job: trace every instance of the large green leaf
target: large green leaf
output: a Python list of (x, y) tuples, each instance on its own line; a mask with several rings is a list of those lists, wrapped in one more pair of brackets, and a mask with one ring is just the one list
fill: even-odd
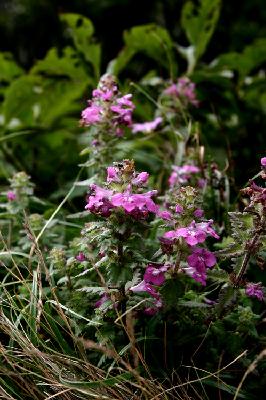
[(192, 47), (194, 59), (194, 63), (203, 55), (210, 40), (214, 31), (217, 22), (219, 17), (220, 12), (221, 0), (200, 0), (199, 6), (197, 6), (191, 1), (186, 2), (182, 10), (181, 20), (181, 24)]
[(77, 82), (67, 79), (55, 79), (45, 78), (35, 75), (26, 75), (14, 81), (7, 90), (3, 106), (3, 110), (7, 125), (14, 118), (20, 121), (20, 126), (29, 127), (34, 126), (47, 127), (53, 124), (55, 120), (76, 109), (74, 101), (82, 95), (87, 85), (87, 81)]
[(266, 38), (262, 38), (255, 41), (250, 45), (246, 46), (242, 53), (232, 52), (221, 55), (214, 64), (214, 69), (225, 69), (225, 68), (238, 71), (239, 73), (239, 78), (243, 81), (245, 77), (251, 73), (254, 69), (259, 67), (261, 64), (266, 62)]
[(41, 78), (36, 76), (25, 75), (13, 81), (9, 87), (6, 92), (5, 99), (3, 105), (3, 111), (7, 125), (11, 120), (15, 118), (21, 121), (21, 125), (30, 126), (34, 125), (34, 113), (33, 108), (34, 104), (37, 104), (41, 95), (42, 87)]
[(0, 81), (9, 82), (10, 82), (15, 78), (23, 74), (23, 70), (16, 63), (13, 59), (12, 55), (8, 53), (0, 53)]
[(125, 46), (118, 56), (109, 66), (109, 71), (117, 75), (125, 68), (135, 54), (139, 53), (143, 53), (155, 61), (161, 66), (169, 70), (171, 75), (176, 73), (176, 66), (173, 60), (173, 43), (168, 31), (154, 24), (148, 24), (150, 25), (137, 26), (124, 33), (124, 38)]
[(101, 48), (99, 44), (94, 43), (93, 35), (94, 29), (92, 22), (87, 18), (83, 16), (76, 14), (68, 13), (62, 15), (61, 18), (62, 22), (66, 23), (67, 27), (67, 32), (71, 37), (76, 48), (82, 55), (86, 61), (92, 65), (95, 77), (98, 81), (100, 73)]
[(39, 61), (35, 64), (31, 70), (31, 74), (42, 74), (46, 75), (51, 76), (69, 77), (74, 80), (89, 80), (80, 60), (76, 52), (70, 47), (68, 47), (63, 50), (63, 55), (60, 57), (56, 48), (51, 48), (44, 59)]

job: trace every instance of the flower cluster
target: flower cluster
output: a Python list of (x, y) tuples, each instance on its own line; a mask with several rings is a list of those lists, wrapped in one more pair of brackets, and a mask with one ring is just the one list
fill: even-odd
[(169, 96), (178, 98), (181, 101), (186, 105), (190, 104), (196, 107), (198, 107), (199, 103), (196, 96), (195, 87), (195, 83), (191, 82), (191, 80), (187, 77), (181, 77), (180, 79), (179, 77), (177, 84), (173, 84), (169, 86), (169, 87), (165, 89), (164, 93)]
[(191, 179), (193, 174), (196, 174), (200, 172), (200, 170), (197, 166), (191, 165), (187, 164), (189, 165), (177, 166), (173, 166), (173, 171), (170, 176), (168, 181), (171, 188), (178, 185), (183, 185), (188, 183)]
[(122, 163), (107, 168), (107, 188), (103, 188), (93, 184), (90, 187), (90, 192), (87, 198), (87, 204), (85, 208), (91, 212), (108, 218), (114, 210), (120, 209), (135, 219), (144, 219), (148, 217), (149, 213), (157, 214), (158, 210), (158, 206), (154, 203), (153, 198), (157, 193), (155, 190), (142, 193), (140, 193), (141, 188), (147, 181), (150, 175), (146, 172), (136, 173), (134, 167), (134, 162), (125, 159)]
[(160, 295), (156, 289), (156, 286), (161, 286), (165, 281), (165, 274), (171, 266), (164, 264), (155, 266), (154, 264), (148, 264), (145, 271), (143, 279), (140, 283), (136, 285), (131, 287), (130, 290), (134, 293), (146, 293), (150, 295), (154, 300), (151, 306), (145, 308), (144, 312), (149, 315), (153, 315), (163, 306), (162, 300)]
[[(173, 246), (182, 238), (185, 243), (189, 246), (188, 250), (192, 252), (187, 258), (188, 267), (182, 268), (184, 272), (195, 280), (203, 285), (206, 285), (206, 280), (207, 276), (206, 269), (213, 267), (216, 263), (216, 258), (212, 253), (204, 248), (197, 247), (198, 244), (204, 243), (208, 235), (209, 236), (219, 239), (219, 237), (212, 227), (213, 221), (211, 220), (196, 223), (194, 219), (188, 226), (180, 227), (174, 230), (166, 232), (161, 239), (162, 249), (167, 251), (169, 248), (172, 253), (173, 251)], [(168, 249), (165, 247), (168, 246)]]
[[(213, 219), (208, 220), (204, 219), (204, 212), (201, 207), (202, 201), (201, 191), (190, 186), (175, 187), (170, 190), (166, 199), (166, 205), (171, 215), (168, 224), (172, 229), (164, 233), (160, 239), (162, 252), (170, 257), (175, 258), (174, 264), (189, 276), (206, 286), (207, 270), (216, 264), (216, 259), (213, 253), (203, 247), (199, 247), (205, 242), (208, 237), (219, 238), (213, 227)], [(198, 169), (196, 166), (186, 165), (183, 170), (180, 166), (183, 176), (193, 172), (197, 173)]]
[(92, 99), (88, 101), (88, 107), (82, 111), (81, 125), (86, 126), (92, 126), (94, 125), (103, 127), (108, 132), (117, 136), (122, 136), (124, 133), (124, 127), (130, 127), (132, 124), (132, 113), (135, 107), (131, 99), (133, 95), (129, 94), (123, 96), (119, 93), (117, 85), (114, 79), (111, 75), (104, 75), (100, 80), (98, 88), (93, 91), (92, 95)]

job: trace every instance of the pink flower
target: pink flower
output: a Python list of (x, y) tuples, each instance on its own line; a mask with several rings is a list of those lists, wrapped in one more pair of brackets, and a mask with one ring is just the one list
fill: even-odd
[(194, 216), (198, 218), (199, 218), (203, 217), (204, 213), (205, 212), (201, 209), (196, 209), (194, 212)]
[(165, 281), (165, 273), (169, 268), (170, 266), (163, 265), (156, 267), (153, 266), (155, 265), (149, 264), (148, 265), (144, 274), (144, 280), (147, 284), (148, 283), (158, 286), (161, 286)]
[(152, 121), (141, 123), (137, 123), (133, 124), (132, 128), (132, 132), (135, 133), (141, 132), (145, 133), (149, 133), (153, 131), (162, 123), (162, 119), (161, 117), (157, 117)]
[(262, 286), (260, 282), (258, 283), (248, 283), (246, 286), (245, 292), (247, 296), (256, 298), (261, 301), (263, 301), (264, 297), (264, 291)]
[(169, 183), (171, 187), (176, 186), (174, 185), (179, 184), (181, 185), (186, 183), (192, 178), (191, 174), (194, 174), (200, 172), (199, 168), (193, 165), (185, 165), (183, 166), (173, 166), (173, 171), (169, 178)]
[(151, 198), (154, 194), (154, 190), (153, 192), (148, 192), (141, 194), (133, 194), (129, 192), (119, 193), (113, 195), (112, 200), (112, 205), (116, 207), (122, 207), (126, 211), (129, 213), (136, 209), (140, 211), (148, 211), (154, 213), (158, 212), (157, 211), (158, 207), (153, 201)]
[(108, 183), (113, 182), (120, 182), (120, 178), (118, 177), (117, 170), (115, 167), (110, 167), (112, 166), (108, 167), (107, 168), (107, 181)]
[(165, 89), (164, 93), (171, 96), (176, 96), (177, 98), (178, 94), (177, 86), (176, 84), (172, 84), (167, 88)]
[(216, 259), (214, 255), (210, 252), (207, 250), (203, 248), (195, 248), (190, 256), (189, 255), (187, 259), (189, 266), (189, 267), (183, 269), (186, 274), (191, 277), (196, 281), (200, 283), (205, 286), (206, 284), (207, 275), (206, 268), (210, 268), (214, 266), (216, 263)]
[(114, 92), (117, 91), (117, 87), (115, 86), (112, 90), (108, 90), (108, 89), (105, 91), (98, 89), (93, 90), (93, 94), (92, 92), (94, 98), (98, 98), (103, 100), (104, 101), (110, 101), (114, 95)]
[(192, 221), (192, 223), (187, 227), (182, 228), (178, 228), (176, 231), (176, 236), (179, 237), (183, 237), (187, 243), (188, 244), (192, 246), (196, 245), (196, 244), (204, 242), (206, 238), (206, 234), (203, 230), (199, 228), (195, 222), (196, 221)]
[(118, 89), (112, 77), (104, 75), (101, 79), (97, 89), (93, 90), (92, 99), (88, 101), (88, 107), (82, 111), (82, 116), (81, 123), (83, 126), (100, 125), (104, 125), (104, 129), (111, 134), (118, 136), (124, 136), (123, 126), (132, 126), (132, 113), (135, 107), (131, 99), (132, 95), (128, 94), (121, 97), (118, 91)]
[(76, 260), (81, 262), (86, 261), (86, 255), (85, 257), (84, 253), (80, 252), (79, 254), (75, 256), (75, 258)]
[(146, 172), (142, 172), (138, 174), (137, 175), (134, 179), (133, 179), (131, 183), (134, 185), (139, 186), (141, 186), (147, 182), (149, 178), (149, 174)]
[(13, 191), (8, 191), (7, 193), (7, 197), (8, 201), (15, 201), (17, 197), (15, 192)]
[(261, 158), (261, 165), (262, 167), (266, 167), (266, 157), (262, 157), (264, 158)]
[(102, 107), (94, 104), (91, 104), (91, 105), (82, 111), (82, 121), (83, 125), (88, 126), (93, 125), (100, 122), (101, 120), (101, 114), (103, 111)]
[(153, 297), (157, 299), (160, 299), (160, 295), (159, 294), (156, 290), (151, 284), (144, 281), (144, 280), (140, 282), (140, 283), (136, 285), (131, 287), (130, 290), (135, 293), (141, 292), (145, 292), (149, 294)]
[(144, 313), (147, 315), (152, 316), (156, 314), (162, 307), (163, 304), (160, 298), (159, 300), (157, 300), (153, 301), (153, 305), (152, 305), (149, 307), (147, 307), (144, 309)]
[(132, 125), (132, 113), (135, 107), (135, 106), (131, 100), (130, 100), (132, 96), (131, 94), (127, 94), (127, 95), (117, 99), (115, 104), (110, 107), (110, 109), (113, 113), (118, 114), (115, 118), (114, 121), (115, 123), (124, 125), (128, 126)]
[(186, 243), (192, 246), (196, 245), (196, 244), (204, 242), (206, 239), (207, 235), (209, 235), (219, 239), (219, 237), (216, 233), (210, 226), (213, 222), (212, 220), (211, 220), (207, 222), (197, 223), (193, 220), (189, 226), (187, 227), (182, 227), (175, 230), (170, 231), (166, 232), (163, 236), (165, 238), (174, 240), (180, 238), (178, 237), (182, 237), (185, 239)]
[(208, 268), (213, 267), (216, 263), (216, 259), (213, 253), (203, 248), (195, 248), (194, 247), (193, 252), (190, 256), (188, 256), (187, 260), (190, 267), (201, 270), (202, 268), (206, 266)]
[(215, 239), (219, 239), (220, 238), (219, 236), (214, 230), (211, 226), (213, 224), (213, 220), (210, 220), (206, 222), (201, 222), (197, 224), (196, 224), (200, 230), (201, 229), (207, 234), (215, 238)]
[(166, 210), (162, 211), (158, 211), (157, 213), (157, 216), (163, 219), (164, 220), (168, 221), (172, 220), (172, 216), (171, 212), (170, 212)]
[(105, 189), (102, 188), (94, 184), (90, 186), (90, 188), (92, 190), (92, 194), (87, 197), (88, 202), (85, 208), (86, 209), (95, 214), (99, 214), (105, 217), (106, 217), (110, 216), (113, 206), (110, 200), (111, 200), (113, 192), (113, 191)]
[(179, 77), (177, 84), (173, 84), (164, 91), (164, 93), (168, 95), (173, 97), (177, 97), (195, 106), (196, 108), (199, 104), (199, 102), (196, 97), (195, 87), (195, 83), (191, 82), (189, 78), (185, 77), (181, 77), (180, 79)]
[(177, 214), (182, 214), (184, 210), (182, 206), (178, 204), (176, 204), (175, 211)]
[(196, 244), (204, 242), (206, 238), (206, 234), (203, 230), (198, 228), (194, 220), (192, 223), (187, 227), (179, 228), (176, 230), (170, 231), (165, 233), (163, 237), (174, 240), (180, 238), (178, 237), (183, 237), (187, 243), (188, 244), (192, 246), (196, 245)]
[(206, 179), (200, 178), (199, 180), (198, 178), (197, 184), (200, 189), (204, 189), (207, 184), (207, 180)]

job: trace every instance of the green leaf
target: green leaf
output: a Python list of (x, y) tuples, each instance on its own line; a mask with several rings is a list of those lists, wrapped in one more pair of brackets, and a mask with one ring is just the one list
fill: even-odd
[(3, 112), (5, 116), (6, 124), (15, 119), (19, 122), (20, 125), (29, 127), (33, 126), (48, 127), (57, 119), (67, 114), (76, 108), (74, 101), (82, 95), (87, 85), (85, 81), (81, 82), (77, 82), (67, 79), (56, 79), (42, 78), (36, 75), (27, 75), (19, 78), (12, 83), (7, 90), (3, 106)]
[(238, 71), (239, 73), (239, 79), (243, 81), (245, 77), (251, 73), (254, 69), (259, 67), (263, 63), (266, 61), (266, 38), (256, 39), (251, 45), (246, 46), (242, 53), (232, 52), (223, 54), (219, 57), (214, 65), (214, 68), (217, 69), (225, 68)]
[(93, 67), (95, 77), (98, 82), (100, 74), (101, 49), (99, 44), (94, 43), (92, 37), (94, 32), (94, 28), (92, 22), (87, 18), (77, 14), (68, 13), (61, 15), (61, 21), (67, 24), (67, 32), (72, 39), (76, 48), (82, 55), (86, 61), (90, 63)]
[(56, 48), (51, 48), (48, 52), (43, 60), (40, 60), (35, 64), (31, 70), (31, 74), (44, 74), (50, 76), (61, 76), (69, 77), (74, 80), (89, 80), (80, 59), (78, 57), (77, 53), (72, 48), (68, 47), (63, 50), (62, 56), (60, 57)]
[(221, 290), (221, 291), (219, 295), (219, 301), (216, 307), (217, 314), (220, 316), (229, 309), (236, 303), (237, 299), (238, 290), (231, 285), (229, 284), (225, 284)]
[(171, 38), (167, 30), (154, 24), (148, 24), (150, 25), (137, 26), (124, 33), (124, 38), (125, 46), (116, 59), (109, 63), (108, 72), (118, 75), (128, 64), (135, 54), (139, 53), (143, 53), (155, 61), (161, 66), (169, 70), (170, 70), (170, 75), (176, 74), (176, 66), (173, 60), (173, 48), (174, 46)]
[(221, 2), (220, 0), (201, 0), (199, 6), (197, 6), (191, 1), (186, 2), (183, 7), (182, 11), (181, 20), (181, 24), (183, 28), (190, 43), (193, 47), (194, 64), (196, 64), (197, 60), (202, 56), (205, 51), (208, 44), (211, 38), (218, 20), (220, 12)]
[(0, 53), (0, 81), (9, 82), (10, 82), (15, 78), (23, 74), (23, 69), (17, 65), (15, 61), (14, 62), (13, 57), (11, 54), (7, 53)]

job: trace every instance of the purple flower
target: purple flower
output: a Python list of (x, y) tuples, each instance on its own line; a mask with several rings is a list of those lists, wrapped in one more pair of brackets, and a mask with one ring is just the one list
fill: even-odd
[(162, 307), (163, 304), (160, 298), (159, 300), (157, 300), (153, 301), (153, 305), (152, 305), (149, 307), (147, 307), (144, 309), (144, 313), (147, 315), (152, 316), (156, 314)]
[(117, 172), (118, 172), (116, 168), (109, 166), (111, 167), (107, 167), (107, 181), (108, 183), (113, 182), (120, 182), (120, 178), (118, 176)]
[(195, 248), (194, 247), (193, 252), (189, 257), (188, 255), (187, 261), (189, 265), (189, 267), (183, 269), (186, 274), (191, 277), (196, 281), (200, 283), (205, 286), (206, 284), (207, 275), (206, 268), (210, 268), (214, 266), (216, 263), (216, 259), (214, 255), (209, 251), (203, 248)]
[(88, 202), (85, 208), (86, 209), (95, 214), (99, 214), (105, 217), (106, 217), (110, 216), (113, 206), (110, 200), (111, 200), (113, 192), (113, 191), (105, 189), (102, 188), (94, 184), (90, 186), (90, 187), (92, 191), (92, 194), (87, 197)]
[(192, 221), (190, 225), (187, 227), (182, 228), (178, 228), (176, 231), (176, 237), (183, 237), (187, 243), (188, 244), (192, 246), (196, 245), (196, 244), (204, 242), (206, 238), (206, 234), (203, 230), (199, 228), (195, 222), (196, 221)]
[(204, 189), (207, 183), (207, 180), (202, 178), (200, 178), (199, 180), (198, 178), (197, 184), (200, 189)]
[(247, 296), (256, 298), (261, 301), (263, 301), (264, 297), (264, 292), (263, 287), (260, 282), (258, 283), (249, 283), (246, 285), (245, 292)]
[(190, 267), (201, 270), (201, 269), (206, 267), (209, 268), (213, 267), (216, 263), (216, 259), (213, 253), (203, 248), (195, 248), (194, 247), (193, 252), (190, 256), (188, 256), (187, 260)]
[(178, 229), (171, 231), (165, 233), (164, 236), (165, 238), (172, 239), (174, 240), (180, 238), (178, 237), (183, 237), (187, 243), (188, 244), (192, 246), (196, 245), (196, 244), (204, 242), (206, 238), (206, 234), (203, 230), (198, 228), (196, 223), (194, 222), (196, 221), (192, 221), (192, 223), (187, 227), (178, 228)]
[(109, 296), (105, 293), (100, 297), (100, 299), (99, 300), (95, 302), (94, 306), (96, 307), (94, 308), (98, 308), (102, 306), (106, 301), (110, 300)]
[(88, 126), (93, 125), (100, 122), (101, 120), (101, 114), (103, 111), (102, 107), (91, 103), (90, 101), (89, 103), (89, 107), (88, 107), (82, 111), (82, 123), (84, 126)]
[(175, 186), (177, 184), (181, 184), (179, 185), (185, 184), (190, 180), (192, 176), (190, 175), (193, 174), (197, 173), (201, 170), (199, 168), (193, 165), (186, 165), (182, 166), (173, 166), (173, 170), (174, 170), (171, 174), (168, 181), (171, 187)]
[(149, 174), (146, 172), (142, 172), (140, 173), (133, 179), (131, 183), (134, 185), (139, 186), (141, 186), (147, 182), (149, 178)]
[(160, 296), (159, 294), (153, 286), (149, 283), (145, 282), (145, 279), (138, 284), (134, 286), (131, 287), (130, 290), (135, 293), (141, 292), (145, 292), (149, 294), (156, 299), (160, 300)]
[(194, 216), (198, 218), (199, 218), (203, 217), (204, 213), (205, 212), (201, 209), (196, 209), (194, 212)]
[(202, 270), (196, 269), (192, 267), (185, 267), (187, 268), (183, 268), (183, 270), (186, 274), (187, 275), (192, 278), (197, 282), (201, 283), (204, 287), (206, 284), (207, 275), (205, 267), (204, 269), (203, 267)]
[(145, 133), (149, 133), (153, 131), (162, 123), (162, 119), (161, 117), (157, 117), (152, 121), (141, 123), (136, 123), (132, 125), (132, 132), (135, 133), (141, 132)]
[(144, 280), (147, 284), (148, 283), (158, 286), (161, 286), (165, 281), (165, 273), (169, 268), (171, 266), (162, 265), (159, 267), (154, 267), (154, 265), (150, 264), (148, 264), (144, 274)]
[(93, 97), (96, 98), (102, 99), (104, 101), (110, 101), (114, 95), (115, 94), (113, 93), (117, 91), (117, 87), (115, 85), (113, 88), (105, 91), (98, 89), (93, 90)]
[(153, 201), (151, 198), (154, 194), (154, 191), (156, 194), (156, 190), (151, 192), (147, 192), (142, 194), (133, 194), (129, 192), (119, 193), (113, 195), (112, 200), (112, 205), (116, 207), (122, 207), (126, 212), (130, 213), (135, 210), (144, 211), (148, 211), (153, 213), (157, 213), (158, 207)]
[(81, 262), (86, 261), (86, 257), (83, 252), (80, 252), (79, 254), (75, 256), (75, 258), (76, 260)]
[(121, 97), (119, 93), (113, 77), (106, 75), (101, 78), (97, 89), (93, 90), (92, 99), (88, 101), (88, 107), (82, 111), (82, 116), (81, 123), (83, 126), (100, 125), (104, 125), (104, 129), (112, 134), (121, 137), (124, 133), (123, 126), (132, 126), (132, 113), (135, 107), (131, 99), (132, 95), (128, 94)]
[(164, 90), (164, 93), (170, 96), (176, 96), (176, 97), (178, 96), (177, 85), (175, 84), (171, 84), (169, 87)]
[(264, 158), (261, 158), (261, 165), (262, 167), (266, 167), (266, 157), (262, 157)]
[(216, 233), (210, 226), (213, 222), (212, 220), (211, 220), (207, 222), (197, 223), (193, 220), (189, 226), (187, 227), (182, 227), (175, 230), (169, 231), (165, 233), (163, 237), (165, 238), (174, 240), (180, 238), (178, 237), (182, 237), (185, 239), (186, 243), (192, 246), (196, 245), (196, 244), (204, 242), (206, 239), (207, 235), (210, 235), (218, 239), (219, 239), (219, 237)]
[(13, 191), (8, 191), (6, 196), (7, 196), (8, 201), (15, 201), (17, 197), (15, 192)]
[(206, 222), (202, 222), (195, 224), (197, 225), (199, 229), (201, 229), (207, 234), (215, 238), (215, 239), (219, 239), (220, 238), (219, 236), (214, 230), (211, 226), (213, 224), (213, 220), (210, 220)]
[(195, 87), (195, 83), (191, 82), (189, 78), (185, 77), (181, 77), (180, 79), (179, 77), (177, 84), (173, 84), (164, 91), (164, 93), (170, 96), (179, 98), (185, 100), (185, 102), (189, 103), (197, 107), (199, 103), (196, 97)]
[(176, 204), (175, 211), (177, 214), (182, 214), (184, 210), (182, 206), (178, 204)]
[(135, 106), (131, 100), (132, 94), (128, 94), (116, 100), (116, 104), (111, 106), (110, 109), (113, 113), (118, 114), (115, 118), (114, 122), (118, 124), (126, 125), (127, 126), (131, 126), (132, 124), (132, 113), (135, 107)]
[(172, 220), (172, 216), (171, 212), (170, 212), (166, 210), (162, 211), (158, 211), (157, 213), (157, 216), (163, 219), (163, 220), (167, 220), (168, 221)]

